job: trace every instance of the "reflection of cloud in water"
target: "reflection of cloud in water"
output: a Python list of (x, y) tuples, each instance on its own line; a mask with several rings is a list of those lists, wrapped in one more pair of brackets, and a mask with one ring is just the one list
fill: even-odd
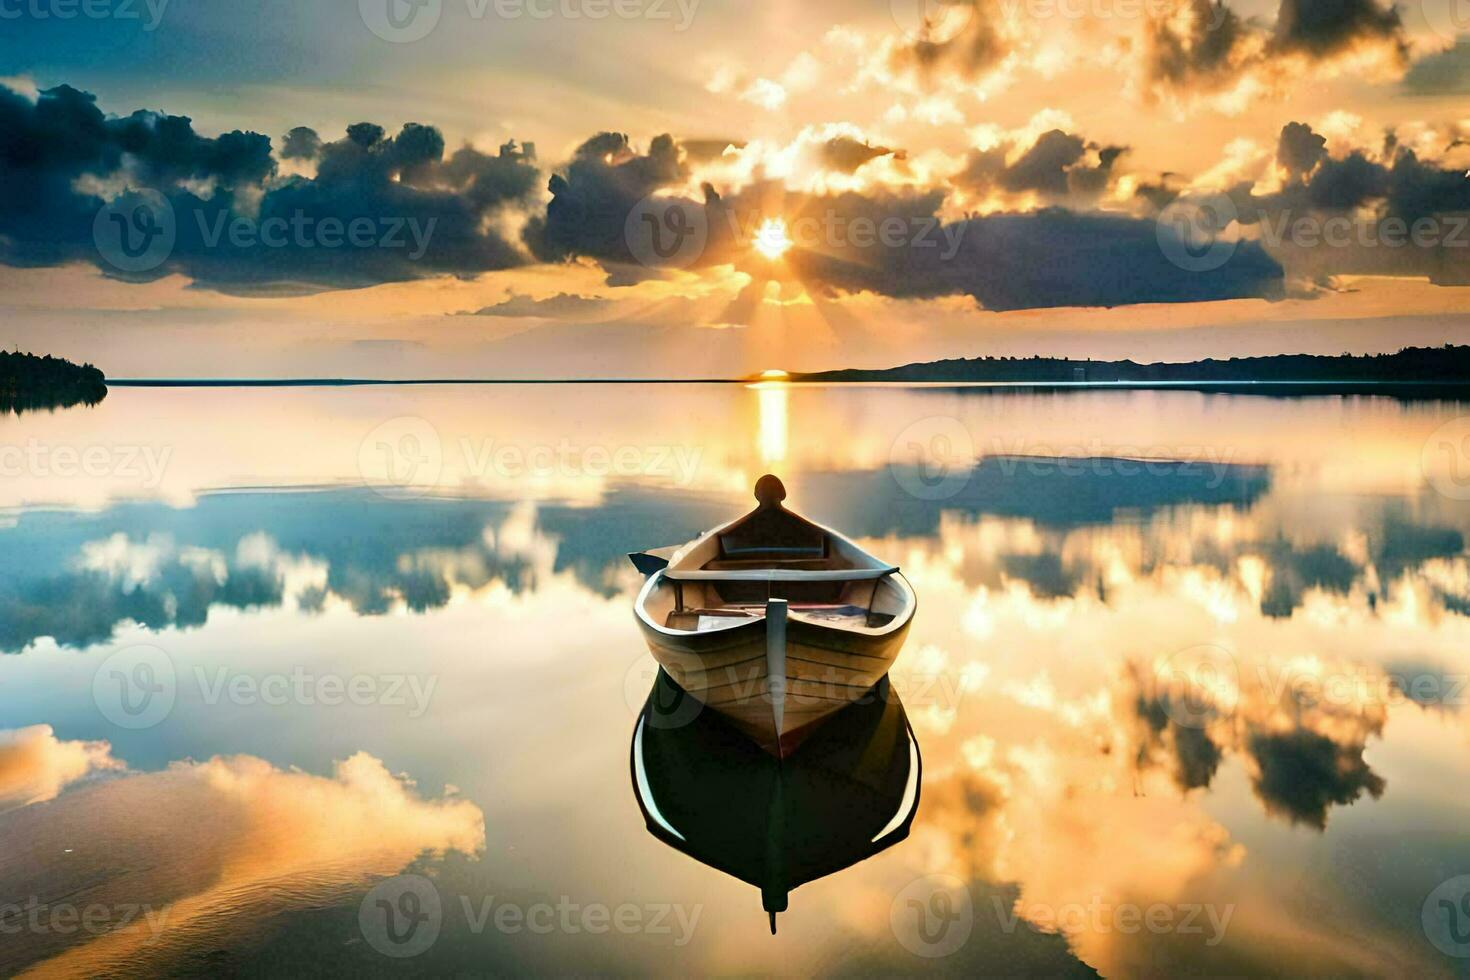
[(26, 931), (0, 945), (0, 972), (8, 974), (32, 965), (40, 975), (158, 974), (190, 951), (229, 948), (243, 939), (258, 940), (276, 917), (345, 902), (378, 877), (396, 873), (426, 852), (477, 852), (485, 846), (482, 811), (467, 800), (424, 800), (376, 759), (360, 753), (338, 764), (332, 778), (276, 768), (259, 759), (244, 756), (176, 763), (164, 771), (113, 779), (65, 794), (48, 805), (26, 807), (0, 816), (0, 834), (7, 842), (5, 888), (0, 904), (36, 897), (42, 902), (109, 906), (145, 905), (164, 916), (164, 930), (156, 939), (146, 920), (78, 945), (77, 935)]
[(320, 609), (334, 596), (362, 615), (382, 615), (400, 603), (416, 613), (444, 606), (454, 586), (476, 589), (496, 580), (515, 592), (533, 591), (546, 576), (570, 570), (586, 588), (607, 596), (622, 590), (626, 551), (689, 538), (720, 520), (730, 505), (716, 498), (688, 494), (671, 507), (659, 494), (630, 491), (610, 494), (605, 506), (523, 505), (494, 501), (443, 499), (390, 501), (367, 492), (235, 493), (204, 497), (195, 508), (177, 509), (155, 504), (124, 504), (99, 514), (26, 513), (0, 535), (0, 650), (15, 651), (46, 635), (64, 646), (83, 647), (109, 640), (116, 625), (129, 620), (154, 630), (203, 625), (212, 606), (246, 609), (294, 602), (305, 611)]
[[(98, 514), (26, 513), (0, 535), (0, 649), (15, 651), (46, 635), (67, 647), (106, 642), (116, 625), (129, 619), (151, 629), (200, 626), (213, 606), (246, 609), (293, 603), (309, 613), (339, 598), (360, 615), (384, 614), (400, 604), (415, 613), (445, 606), (456, 586), (476, 590), (496, 581), (515, 593), (534, 591), (547, 575), (570, 571), (586, 589), (610, 597), (629, 586), (623, 553), (686, 540), (743, 506), (744, 499), (625, 486), (610, 491), (601, 506), (460, 499), (387, 500), (362, 491), (215, 494), (182, 511), (155, 504), (123, 504)], [(1161, 464), (1132, 477), (1111, 472), (1041, 475), (988, 457), (961, 495), (941, 501), (921, 501), (904, 494), (890, 471), (806, 474), (792, 481), (805, 510), (861, 538), (904, 536), (908, 545), (962, 551), (964, 581), (994, 589), (1021, 582), (1037, 597), (1055, 600), (1092, 593), (1104, 602), (1119, 584), (1143, 577), (1185, 574), (1196, 582), (1250, 595), (1267, 616), (1290, 617), (1313, 591), (1377, 605), (1394, 580), (1434, 571), (1432, 606), (1461, 614), (1470, 604), (1463, 534), (1430, 506), (1410, 511), (1392, 499), (1368, 498), (1344, 521), (1318, 532), (1302, 531), (1266, 492), (1266, 472), (1258, 467)]]
[[(1155, 903), (1235, 905), (1229, 933), (1219, 947), (1205, 948), (1203, 936), (1065, 928), (1070, 948), (1105, 975), (1170, 972), (1386, 974), (1430, 969), (1417, 926), (1408, 930), (1377, 901), (1344, 895), (1336, 854), (1362, 840), (1364, 822), (1331, 817), (1340, 807), (1371, 808), (1379, 829), (1419, 806), (1438, 830), (1449, 815), (1402, 760), (1441, 750), (1412, 729), (1418, 718), (1445, 725), (1433, 739), (1462, 741), (1454, 713), (1434, 696), (1453, 696), (1470, 637), (1470, 623), (1441, 597), (1470, 594), (1462, 536), (1470, 515), (1433, 496), (1307, 501), (1273, 493), (1247, 508), (1179, 506), (1102, 527), (1061, 527), (962, 512), (943, 514), (936, 538), (892, 538), (874, 547), (901, 563), (926, 603), (912, 642), (941, 648), (956, 672), (983, 663), (990, 673), (948, 728), (921, 733), (933, 764), (912, 842), (922, 850), (915, 866), (969, 878), (976, 894), (1012, 882), (1023, 921), (1045, 922), (1060, 907)], [(1155, 677), (1156, 666), (1197, 643), (1227, 649), (1240, 675), (1193, 727), (1173, 720), (1201, 710)], [(1416, 908), (1427, 869), (1447, 862), (1418, 845), (1418, 871), (1391, 863), (1371, 870), (1368, 894), (1407, 894)], [(1291, 600), (1275, 610), (1265, 600), (1275, 578), (1289, 579)], [(1396, 690), (1427, 678), (1435, 683), (1415, 697)]]
[(124, 769), (124, 764), (111, 756), (111, 749), (107, 742), (65, 741), (58, 739), (49, 725), (37, 725), (13, 731), (0, 731), (0, 814), (8, 809), (52, 800), (68, 785), (96, 771)]
[(1384, 793), (1385, 781), (1362, 758), (1368, 738), (1381, 736), (1387, 717), (1386, 705), (1374, 698), (1388, 691), (1389, 679), (1369, 667), (1347, 663), (1292, 666), (1244, 657), (1239, 688), (1232, 692), (1232, 703), (1207, 712), (1208, 695), (1202, 687), (1188, 692), (1190, 708), (1181, 710), (1179, 686), (1130, 663), (1122, 704), (1131, 703), (1139, 721), (1134, 756), (1141, 772), (1155, 767), (1170, 772), (1180, 790), (1208, 789), (1227, 753), (1241, 755), (1251, 773), (1251, 785), (1267, 811), (1299, 824), (1325, 830), (1330, 806), (1351, 804), (1365, 794), (1375, 799)]

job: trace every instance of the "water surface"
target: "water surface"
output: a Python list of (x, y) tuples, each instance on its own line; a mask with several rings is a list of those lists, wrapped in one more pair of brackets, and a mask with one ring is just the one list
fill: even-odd
[[(1361, 397), (1276, 398), (1183, 392), (592, 385), (588, 386), (114, 390), (99, 407), (0, 420), (0, 836), (0, 972), (54, 975), (193, 971), (751, 973), (1319, 974), (1463, 973), (1470, 920), (1465, 753), (1470, 641), (1470, 462), (1456, 404)], [(903, 567), (921, 603), (893, 681), (924, 759), (920, 806), (907, 840), (796, 891), (772, 938), (757, 890), (666, 846), (646, 829), (630, 776), (630, 740), (655, 675), (630, 613), (639, 579), (623, 553), (680, 542), (748, 507), (754, 479), (770, 470), (787, 481), (791, 505)], [(402, 888), (424, 879), (439, 902), (431, 942), (385, 940), (381, 899), (409, 922)]]

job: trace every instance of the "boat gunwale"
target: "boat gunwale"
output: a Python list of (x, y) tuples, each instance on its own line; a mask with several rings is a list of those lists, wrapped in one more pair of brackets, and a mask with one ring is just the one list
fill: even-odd
[[(831, 536), (839, 539), (888, 570), (873, 580), (893, 579), (902, 592), (905, 600), (903, 611), (887, 624), (877, 627), (855, 626), (840, 626), (803, 617), (799, 610), (789, 610), (790, 620), (813, 630), (840, 635), (844, 634), (875, 638), (885, 637), (898, 632), (909, 624), (917, 608), (917, 594), (899, 568), (882, 562), (843, 534), (817, 522), (809, 522)], [(764, 616), (753, 617), (751, 622), (736, 626), (704, 631), (675, 629), (655, 622), (646, 610), (646, 603), (652, 592), (662, 580), (681, 581), (668, 575), (666, 566), (648, 577), (635, 600), (634, 609), (640, 624), (660, 635), (672, 637), (723, 636), (730, 637), (758, 626), (764, 630)], [(712, 528), (679, 548), (675, 555), (675, 560), (695, 544), (733, 524), (734, 519)], [(869, 569), (853, 569), (859, 573)]]

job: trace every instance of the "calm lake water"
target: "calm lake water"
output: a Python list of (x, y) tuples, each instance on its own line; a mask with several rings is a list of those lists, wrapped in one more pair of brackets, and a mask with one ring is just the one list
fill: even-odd
[[(249, 974), (774, 973), (1464, 975), (1470, 960), (1470, 752), (1470, 561), (1470, 408), (1378, 398), (1274, 398), (1177, 392), (597, 386), (114, 390), (98, 408), (0, 418), (0, 972), (53, 976), (219, 971)], [(630, 612), (639, 577), (623, 554), (682, 541), (749, 508), (752, 483), (767, 470), (786, 480), (792, 506), (901, 566), (919, 595), (919, 613), (891, 681), (923, 759), (918, 811), (906, 840), (794, 891), (773, 938), (756, 888), (667, 846), (647, 830), (629, 765), (635, 725), (656, 676)], [(691, 768), (650, 773), (671, 805), (748, 821), (758, 855), (771, 805), (738, 788), (760, 760), (698, 747), (702, 721), (656, 733)], [(814, 777), (834, 832), (880, 815), (886, 797), (847, 796), (881, 741), (858, 719), (841, 773)], [(740, 842), (701, 842), (739, 866)], [(787, 802), (788, 827), (819, 819)]]

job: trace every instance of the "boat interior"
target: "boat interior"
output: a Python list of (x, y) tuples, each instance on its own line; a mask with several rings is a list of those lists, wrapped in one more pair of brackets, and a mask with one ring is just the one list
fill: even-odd
[(646, 599), (645, 608), (650, 617), (672, 629), (700, 632), (731, 627), (764, 615), (768, 599), (785, 599), (791, 615), (841, 628), (882, 628), (904, 611), (911, 594), (892, 580), (897, 568), (881, 562), (839, 537), (779, 505), (784, 493), (777, 480), (775, 488), (757, 486), (761, 506), (741, 519), (706, 535), (674, 554), (662, 580)]

